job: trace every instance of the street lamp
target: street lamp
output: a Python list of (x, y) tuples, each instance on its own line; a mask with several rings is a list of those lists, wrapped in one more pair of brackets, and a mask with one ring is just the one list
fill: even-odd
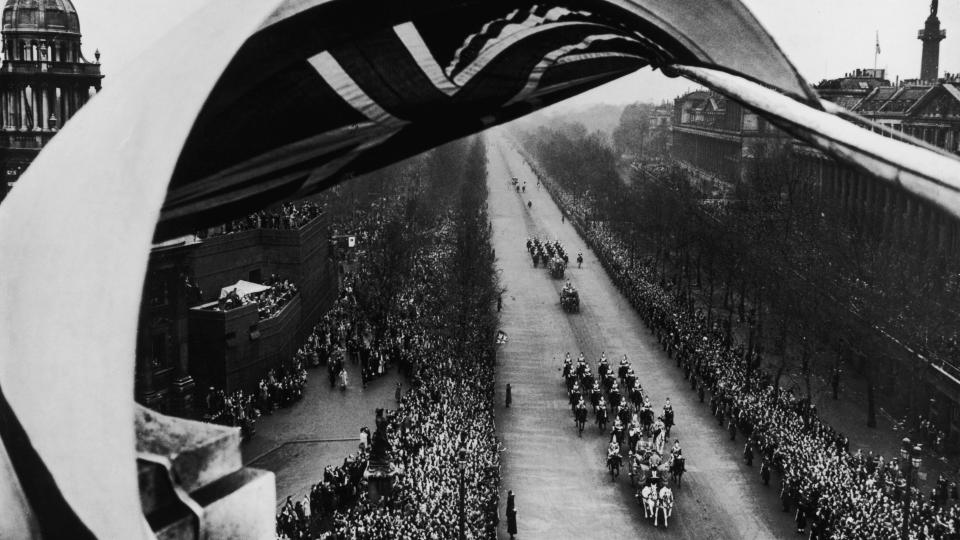
[(459, 471), (459, 536), (460, 540), (466, 540), (465, 527), (465, 472), (467, 464), (467, 454), (466, 449), (462, 448), (459, 451), (458, 459)]
[(909, 540), (909, 526), (912, 498), (912, 491), (919, 469), (922, 464), (921, 449), (919, 445), (914, 446), (909, 438), (903, 438), (901, 446), (901, 469), (905, 475), (906, 487), (904, 497), (903, 521), (901, 535), (902, 540)]

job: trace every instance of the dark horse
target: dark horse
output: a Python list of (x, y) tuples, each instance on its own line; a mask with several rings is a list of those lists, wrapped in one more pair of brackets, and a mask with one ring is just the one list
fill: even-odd
[(582, 437), (583, 432), (587, 417), (587, 409), (581, 402), (575, 409), (575, 418), (576, 424), (578, 428), (578, 435)]
[(672, 481), (679, 486), (681, 483), (683, 475), (685, 471), (685, 458), (682, 456), (676, 456), (672, 461), (670, 467), (670, 472)]
[(603, 407), (596, 408), (596, 418), (597, 424), (599, 428), (602, 432), (606, 430), (608, 418), (607, 408)]
[(612, 453), (608, 454), (607, 461), (607, 467), (611, 477), (611, 481), (615, 481), (615, 479), (619, 476), (622, 458), (618, 453)]

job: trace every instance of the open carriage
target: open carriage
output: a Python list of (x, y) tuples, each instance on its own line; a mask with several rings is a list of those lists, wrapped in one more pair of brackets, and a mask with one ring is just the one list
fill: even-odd
[(579, 312), (580, 302), (578, 291), (571, 286), (569, 287), (565, 287), (561, 290), (560, 299), (562, 308), (569, 313)]
[(555, 279), (562, 279), (564, 275), (566, 264), (561, 258), (555, 256), (549, 261), (548, 266), (551, 277)]

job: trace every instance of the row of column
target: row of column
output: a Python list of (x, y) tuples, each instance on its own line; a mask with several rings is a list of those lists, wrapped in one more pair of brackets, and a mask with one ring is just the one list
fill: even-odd
[(39, 41), (10, 40), (6, 41), (6, 50), (11, 60), (24, 61), (76, 62), (80, 62), (80, 46), (79, 42), (61, 41)]
[[(92, 86), (78, 86), (66, 87), (39, 85), (19, 85), (0, 91), (0, 120), (2, 129), (23, 131), (28, 130), (45, 130), (57, 129), (89, 100)], [(56, 116), (52, 122), (51, 115)]]
[(738, 173), (739, 164), (740, 146), (737, 142), (720, 140), (710, 137), (703, 137), (686, 133), (675, 131), (673, 154), (683, 160), (708, 173), (735, 183), (740, 180)]
[(946, 216), (938, 209), (908, 193), (825, 158), (819, 158), (821, 196), (838, 201), (840, 208), (878, 228), (881, 235), (899, 243), (915, 243), (920, 252), (935, 253), (955, 253), (958, 248), (958, 222)]

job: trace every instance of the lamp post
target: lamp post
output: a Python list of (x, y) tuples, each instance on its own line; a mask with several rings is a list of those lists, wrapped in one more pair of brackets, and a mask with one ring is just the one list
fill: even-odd
[(901, 535), (902, 540), (909, 540), (909, 523), (911, 510), (912, 496), (912, 491), (919, 469), (922, 464), (921, 451), (921, 447), (912, 445), (910, 438), (903, 438), (901, 448), (901, 469), (905, 475), (906, 487), (904, 497), (903, 521)]
[(465, 525), (465, 472), (467, 464), (467, 451), (462, 447), (459, 451), (458, 461), (459, 469), (459, 536), (460, 540), (466, 540)]

